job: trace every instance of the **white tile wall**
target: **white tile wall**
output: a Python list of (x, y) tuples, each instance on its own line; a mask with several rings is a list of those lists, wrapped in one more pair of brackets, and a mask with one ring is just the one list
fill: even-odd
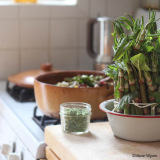
[(49, 21), (47, 20), (40, 20), (36, 19), (34, 20), (22, 20), (21, 23), (21, 38), (20, 36), (21, 44), (21, 48), (25, 49), (48, 48), (49, 46)]
[(2, 80), (7, 79), (8, 76), (16, 73), (20, 71), (19, 64), (19, 51), (17, 50), (0, 50), (0, 79)]
[(77, 47), (78, 29), (77, 31), (78, 26), (77, 24), (77, 20), (71, 19), (65, 20), (67, 19), (59, 19), (61, 20), (57, 19), (59, 20), (52, 20), (51, 23), (51, 46), (56, 48), (59, 47)]
[[(40, 68), (40, 64), (47, 61), (52, 61), (54, 68), (65, 70), (86, 69), (93, 69), (94, 60), (88, 56), (86, 49), (87, 43), (87, 23), (91, 18), (95, 18), (99, 15), (100, 16), (109, 16), (116, 17), (122, 15), (125, 11), (133, 15), (134, 11), (139, 5), (139, 0), (133, 0), (135, 1), (127, 0), (78, 0), (77, 6), (60, 6), (38, 5), (0, 5), (0, 80), (6, 78), (11, 74), (26, 70)], [(96, 29), (95, 40), (95, 46), (97, 47), (99, 41), (98, 38), (98, 29)]]
[(135, 14), (135, 10), (140, 7), (138, 6), (141, 6), (141, 1), (139, 0), (134, 0), (133, 2), (132, 0), (132, 5), (133, 5), (131, 9), (132, 9), (131, 15), (132, 13), (133, 17)]
[(9, 18), (17, 18), (18, 16), (18, 7), (16, 6), (2, 6), (4, 5), (0, 6), (0, 18), (6, 18), (4, 19)]
[(56, 18), (72, 18), (70, 17), (75, 18), (82, 18), (86, 17), (85, 18), (89, 16), (89, 4), (90, 6), (89, 0), (78, 0), (78, 4), (77, 5), (73, 7), (74, 6), (52, 6), (51, 9), (51, 17)]
[(135, 1), (131, 0), (107, 0), (107, 10), (108, 16), (112, 17), (116, 17), (121, 16), (125, 13), (127, 13), (131, 15), (135, 14), (134, 13), (134, 12), (139, 5), (140, 7), (140, 0), (133, 0)]
[(54, 49), (53, 51), (52, 49), (51, 56), (51, 62), (53, 63), (53, 67), (56, 69), (65, 70), (76, 70), (77, 68), (77, 63), (78, 59), (77, 58), (77, 50), (75, 49)]
[(79, 7), (67, 6), (54, 6), (53, 8), (52, 6), (51, 13), (51, 17), (54, 18), (72, 18), (70, 17), (74, 18), (78, 18), (76, 17), (81, 18), (88, 17), (88, 16), (84, 11), (83, 13)]
[(86, 47), (87, 45), (87, 27), (88, 19), (81, 19), (83, 20), (79, 20), (78, 23), (78, 46), (81, 47)]
[(107, 1), (105, 0), (91, 0), (90, 3), (91, 1), (90, 6), (90, 17), (94, 18), (100, 16), (102, 17), (107, 15), (106, 14), (107, 9), (106, 11), (107, 5)]
[(108, 12), (109, 14), (107, 15), (111, 16), (116, 17), (123, 15), (125, 13), (131, 14), (131, 11), (132, 5), (131, 1), (127, 0), (117, 0), (119, 1), (115, 0), (108, 0), (107, 6), (108, 8)]
[(41, 68), (41, 64), (45, 62), (48, 62), (49, 61), (48, 57), (49, 53), (48, 50), (42, 49), (40, 50), (22, 50), (21, 53), (21, 71), (23, 71), (35, 69), (39, 69)]
[(4, 20), (0, 20), (0, 49), (18, 49), (19, 47), (19, 24), (18, 20), (10, 20), (2, 19)]
[(32, 5), (28, 5), (26, 6), (21, 6), (20, 9), (20, 16), (22, 19), (27, 18), (31, 19), (36, 18), (42, 18), (40, 19), (45, 18), (49, 18), (50, 16), (50, 11), (51, 7), (43, 5), (35, 5), (37, 6)]
[(93, 70), (94, 66), (94, 59), (89, 56), (86, 49), (80, 49), (79, 52), (79, 67), (77, 67), (81, 70)]

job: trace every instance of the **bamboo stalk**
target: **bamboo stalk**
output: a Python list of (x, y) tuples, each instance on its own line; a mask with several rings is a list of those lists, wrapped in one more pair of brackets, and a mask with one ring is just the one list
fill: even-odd
[(144, 73), (144, 78), (145, 76), (147, 87), (148, 85), (148, 90), (150, 91), (149, 94), (149, 100), (152, 104), (153, 103), (155, 102), (155, 98), (151, 95), (154, 95), (152, 94), (155, 90), (154, 86), (153, 85), (153, 81), (152, 81), (150, 73), (146, 71), (142, 72)]
[(136, 115), (135, 106), (132, 104), (130, 105), (131, 109), (131, 115)]
[[(160, 115), (160, 104), (159, 104), (156, 109), (156, 115)], [(160, 85), (158, 85), (158, 92), (160, 92)]]
[[(124, 88), (125, 92), (125, 94), (126, 96), (129, 92), (129, 81), (128, 74), (126, 71), (124, 74), (124, 86), (125, 90)], [(130, 110), (130, 105), (128, 105), (124, 110), (124, 114), (130, 114), (131, 110), (130, 112), (131, 108)]]
[[(116, 80), (114, 80), (114, 93), (116, 89), (116, 88), (118, 84), (118, 81)], [(115, 101), (116, 101), (116, 97), (114, 96)]]
[(129, 93), (129, 81), (127, 72), (125, 72), (124, 77), (124, 85), (125, 95)]
[(124, 114), (130, 114), (130, 105), (128, 105), (124, 110)]
[[(128, 76), (129, 78), (129, 84), (131, 93), (135, 91), (137, 91), (136, 84), (133, 71), (132, 67), (129, 63), (128, 66), (127, 66), (129, 70)], [(133, 105), (131, 105), (131, 114), (133, 115), (137, 114), (135, 115), (143, 115), (143, 109), (137, 107)], [(140, 97), (134, 97), (134, 101), (140, 103), (141, 101)]]
[[(140, 91), (141, 95), (142, 103), (147, 103), (146, 89), (145, 88), (144, 78), (142, 74), (142, 72), (140, 71), (138, 72), (141, 72), (141, 73), (138, 74), (141, 74), (141, 79), (139, 81)], [(147, 108), (143, 108), (143, 110), (145, 115), (150, 115), (150, 112), (149, 107), (145, 107)], [(139, 76), (140, 78), (140, 75)]]
[[(119, 90), (118, 88), (120, 97), (118, 100), (118, 101), (123, 97), (124, 93), (124, 76), (123, 71), (122, 73), (120, 69), (119, 68), (118, 82), (120, 85)], [(123, 110), (121, 109), (117, 109), (118, 114), (119, 113), (123, 113)], [(122, 88), (121, 86), (122, 84)]]
[(120, 67), (119, 69), (119, 76), (118, 74), (120, 85), (119, 87), (120, 99), (124, 96), (124, 72)]

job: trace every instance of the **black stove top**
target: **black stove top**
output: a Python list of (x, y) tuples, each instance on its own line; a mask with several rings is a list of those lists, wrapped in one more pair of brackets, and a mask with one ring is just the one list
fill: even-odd
[(30, 88), (26, 88), (15, 85), (11, 87), (10, 88), (10, 83), (11, 82), (7, 81), (6, 89), (7, 91), (11, 96), (13, 98), (17, 101), (20, 102), (35, 102), (34, 89)]
[(37, 116), (37, 111), (38, 107), (35, 107), (34, 110), (33, 118), (32, 118), (39, 126), (43, 131), (45, 127), (49, 125), (55, 125), (60, 124), (60, 119), (52, 118), (44, 115), (42, 116)]

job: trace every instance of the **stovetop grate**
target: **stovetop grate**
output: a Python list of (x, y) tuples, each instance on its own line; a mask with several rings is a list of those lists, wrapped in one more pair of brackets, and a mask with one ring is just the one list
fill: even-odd
[(11, 82), (7, 81), (6, 88), (7, 92), (11, 95), (12, 99), (13, 97), (16, 101), (21, 102), (35, 102), (34, 89), (30, 88), (26, 88), (17, 86), (15, 84), (11, 89), (10, 87), (10, 83)]
[(37, 107), (35, 107), (34, 110), (33, 118), (32, 118), (39, 126), (43, 131), (45, 127), (49, 125), (55, 125), (60, 124), (60, 119), (52, 118), (49, 117), (44, 115), (42, 116), (37, 116)]
[[(58, 119), (46, 116), (45, 115), (41, 116), (37, 116), (37, 111), (38, 107), (35, 107), (34, 110), (33, 118), (32, 118), (38, 125), (43, 131), (45, 127), (51, 125), (56, 125), (61, 124), (60, 121), (60, 119)], [(106, 116), (105, 118), (97, 120), (91, 120), (91, 123), (99, 122), (103, 122), (108, 121), (108, 119)]]

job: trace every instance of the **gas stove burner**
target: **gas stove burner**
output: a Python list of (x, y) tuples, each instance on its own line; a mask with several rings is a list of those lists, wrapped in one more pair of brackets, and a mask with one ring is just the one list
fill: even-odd
[(44, 115), (42, 116), (37, 116), (37, 107), (35, 107), (34, 110), (34, 114), (32, 119), (39, 125), (42, 130), (44, 130), (45, 127), (51, 125), (55, 125), (60, 124), (60, 119), (52, 118)]
[[(56, 125), (61, 124), (60, 121), (60, 119), (57, 119), (52, 117), (44, 116), (46, 115), (41, 116), (37, 116), (37, 111), (38, 107), (35, 107), (34, 110), (33, 118), (32, 118), (39, 126), (43, 131), (45, 127), (51, 125)], [(106, 117), (102, 119), (92, 120), (91, 119), (91, 123), (102, 122), (108, 121), (108, 118)]]
[(8, 80), (7, 82), (6, 89), (7, 91), (11, 96), (12, 97), (17, 101), (20, 102), (35, 102), (34, 89), (30, 88), (32, 89), (28, 88), (20, 87), (15, 85), (11, 88), (10, 89), (10, 84)]

